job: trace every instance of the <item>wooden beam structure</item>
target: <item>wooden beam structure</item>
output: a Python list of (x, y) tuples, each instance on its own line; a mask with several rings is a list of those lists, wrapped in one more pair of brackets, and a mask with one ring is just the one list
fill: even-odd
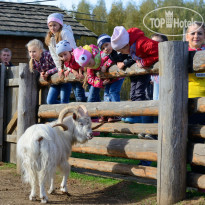
[(78, 102), (66, 104), (50, 105), (40, 105), (38, 113), (38, 117), (43, 118), (57, 118), (61, 110), (65, 107), (70, 107), (74, 106), (76, 107), (80, 105), (85, 105), (87, 109), (89, 114), (91, 117), (96, 116), (126, 116), (143, 116), (141, 115), (150, 116), (157, 116), (158, 114), (158, 101), (154, 101), (150, 100), (152, 101), (137, 101), (105, 102), (92, 102), (88, 103)]
[(184, 199), (186, 195), (186, 157), (188, 129), (188, 71), (187, 67), (188, 59), (188, 43), (180, 41), (167, 41), (159, 44), (159, 56), (160, 62), (159, 83), (160, 85), (159, 94), (160, 103), (159, 108), (158, 153), (158, 158), (157, 163), (158, 167), (157, 186), (157, 202), (161, 205), (171, 205)]
[[(18, 108), (18, 119), (17, 124), (18, 122), (17, 137), (17, 141), (25, 131), (27, 128), (36, 123), (37, 123), (37, 116), (38, 94), (38, 90), (36, 77), (35, 73), (32, 73), (29, 71), (28, 64), (21, 63), (20, 65), (19, 63), (19, 87)], [(20, 163), (17, 158), (17, 172), (20, 173)]]

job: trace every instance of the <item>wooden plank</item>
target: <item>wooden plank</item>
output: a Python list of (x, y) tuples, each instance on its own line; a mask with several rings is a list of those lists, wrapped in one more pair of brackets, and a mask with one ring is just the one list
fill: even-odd
[(16, 144), (17, 142), (17, 135), (9, 135), (9, 134), (5, 136), (5, 141), (4, 139), (5, 142), (14, 143)]
[(7, 79), (6, 82), (6, 86), (10, 87), (19, 86), (19, 82), (17, 81), (20, 79), (16, 78), (12, 78), (14, 79)]
[[(78, 144), (77, 144), (71, 149), (76, 152), (83, 153), (102, 155), (117, 157), (137, 159), (143, 159), (153, 161), (157, 161), (157, 140), (150, 140), (128, 139), (120, 139), (104, 137), (96, 137), (86, 143), (85, 146)], [(191, 142), (188, 146), (187, 161), (187, 163), (193, 163), (193, 164), (205, 166), (205, 144), (197, 144), (199, 143), (191, 144)], [(7, 135), (4, 141), (7, 142), (12, 143), (16, 143), (17, 141), (17, 135)]]
[(159, 74), (160, 78), (160, 97), (159, 115), (158, 154), (158, 160), (157, 193), (157, 202), (161, 205), (171, 205), (184, 199), (186, 195), (186, 154), (187, 146), (188, 124), (188, 71), (187, 67), (188, 57), (188, 43), (179, 41), (169, 41), (167, 42), (163, 42), (159, 44), (159, 48), (160, 70)]
[(196, 52), (193, 59), (193, 67), (194, 71), (199, 72), (204, 72), (205, 70), (205, 51), (201, 51), (203, 52)]
[(85, 105), (87, 109), (90, 116), (120, 116), (138, 116), (136, 115), (143, 116), (141, 115), (150, 116), (157, 116), (158, 114), (158, 101), (122, 101), (120, 102), (89, 102), (91, 103), (76, 102), (67, 104), (49, 105), (42, 105), (39, 107), (38, 116), (42, 118), (54, 118), (58, 117), (59, 114), (62, 109), (67, 106), (70, 107), (74, 106)]
[(105, 172), (109, 172), (111, 173), (128, 175), (132, 176), (143, 177), (152, 179), (156, 179), (157, 177), (157, 168), (145, 166), (130, 165), (126, 164), (111, 162), (101, 161), (97, 161), (85, 159), (75, 158), (70, 157), (69, 159), (69, 163), (71, 166), (75, 166), (75, 167), (88, 169), (101, 171)]
[[(158, 114), (158, 101), (154, 101), (152, 100), (150, 101), (132, 101), (110, 102), (95, 102), (87, 103), (79, 102), (75, 102), (67, 104), (49, 105), (41, 105), (39, 108), (38, 112), (38, 116), (42, 118), (57, 118), (61, 110), (67, 106), (77, 106), (81, 104), (85, 105), (88, 110), (89, 115), (92, 117), (97, 116), (97, 117), (104, 116), (122, 116), (120, 117), (129, 116), (157, 116)], [(189, 109), (193, 111), (194, 112), (205, 112), (205, 97), (201, 98), (197, 98), (193, 100), (190, 100), (189, 107)], [(193, 107), (197, 107), (194, 111)]]
[[(92, 123), (92, 128), (98, 127), (94, 130), (96, 131), (108, 133), (112, 133), (127, 134), (135, 135), (141, 133), (151, 134), (154, 135), (158, 135), (158, 124), (154, 123), (146, 123), (148, 124), (142, 123), (136, 123), (132, 124), (119, 122), (114, 122), (116, 123), (103, 123), (105, 124), (99, 123)], [(205, 138), (205, 125), (188, 125), (188, 129), (189, 137), (190, 139), (201, 138)]]
[[(36, 77), (35, 73), (32, 73), (29, 71), (28, 64), (24, 64), (22, 62), (19, 66), (19, 87), (18, 108), (18, 124), (17, 137), (17, 141), (25, 131), (27, 128), (36, 123), (37, 123), (37, 115), (36, 117), (38, 102), (38, 90)], [(17, 161), (17, 172), (20, 173), (20, 164), (18, 160)]]
[(71, 149), (75, 152), (94, 154), (110, 156), (134, 159), (140, 159), (152, 161), (157, 161), (157, 140), (147, 140), (133, 139), (129, 139), (102, 137), (94, 137), (93, 139), (82, 145), (83, 144), (77, 144)]
[(189, 172), (187, 174), (187, 186), (192, 187), (198, 188), (205, 189), (205, 175), (203, 174), (201, 174)]
[(141, 133), (145, 133), (155, 135), (159, 134), (158, 133), (158, 124), (154, 123), (146, 123), (148, 124), (142, 123), (137, 123), (133, 124), (118, 122), (115, 123), (106, 123), (102, 125), (101, 123), (92, 123), (92, 128), (97, 127), (99, 128), (95, 129), (95, 131), (110, 133), (116, 133), (127, 134), (131, 134), (135, 135)]
[(17, 111), (16, 111), (13, 116), (11, 120), (7, 126), (5, 130), (5, 133), (8, 134), (12, 134), (15, 129), (17, 125), (17, 119), (18, 115)]
[(3, 129), (3, 122), (4, 118), (3, 120), (4, 114), (4, 98), (5, 82), (5, 78), (6, 68), (4, 64), (1, 64), (0, 66), (1, 70), (1, 74), (0, 78), (1, 76), (0, 83), (0, 106), (1, 104), (0, 109), (0, 161), (2, 161), (3, 156), (1, 155), (3, 155), (2, 151), (3, 147), (3, 138), (4, 134)]
[[(138, 68), (136, 64), (134, 64), (129, 68), (128, 68), (124, 71), (119, 69), (116, 65), (111, 66), (108, 71), (108, 72), (105, 73), (99, 72), (96, 74), (101, 78), (111, 78), (122, 77), (126, 77), (135, 75), (154, 74), (158, 73), (158, 71), (159, 63), (156, 63), (152, 68), (148, 68), (146, 69), (142, 68)], [(41, 77), (39, 80), (39, 84), (42, 86), (46, 86), (50, 84), (57, 84), (62, 83), (79, 81), (79, 80), (75, 78), (75, 76), (71, 73), (69, 73), (69, 76), (63, 79), (60, 79), (57, 73), (53, 75), (52, 75), (49, 81), (44, 81)]]

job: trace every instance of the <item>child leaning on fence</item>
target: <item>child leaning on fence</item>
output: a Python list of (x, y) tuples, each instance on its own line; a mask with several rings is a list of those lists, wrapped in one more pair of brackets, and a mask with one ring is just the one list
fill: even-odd
[[(111, 59), (112, 63), (113, 63), (117, 64), (118, 68), (123, 70), (135, 63), (135, 61), (130, 57), (126, 54), (117, 53), (116, 51), (112, 49), (111, 44), (111, 38), (110, 36), (106, 34), (103, 34), (98, 37), (97, 44), (99, 48), (104, 54), (104, 55), (109, 57), (108, 60), (109, 62)], [(116, 78), (109, 81), (111, 82), (105, 85), (104, 94), (104, 101), (107, 102), (119, 102), (120, 100), (120, 93), (124, 78)], [(101, 117), (99, 120), (99, 122), (104, 122), (109, 121), (107, 122), (112, 122), (120, 120), (120, 118), (118, 117)]]
[[(49, 30), (45, 38), (45, 43), (48, 47), (55, 64), (58, 69), (58, 73), (60, 77), (62, 77), (64, 73), (62, 72), (64, 72), (61, 68), (61, 63), (59, 58), (56, 52), (56, 44), (62, 40), (66, 40), (69, 42), (72, 49), (76, 48), (76, 44), (71, 26), (69, 25), (65, 25), (63, 22), (63, 15), (59, 13), (53, 13), (49, 15), (47, 19), (47, 23)], [(66, 101), (62, 101), (65, 103), (68, 103), (69, 101), (71, 90), (71, 83), (63, 83), (62, 86), (63, 90), (57, 90), (59, 89), (53, 90), (54, 94), (61, 93), (63, 93), (66, 98), (67, 98)], [(51, 104), (53, 103), (52, 101)]]
[(101, 101), (100, 96), (100, 89), (110, 82), (110, 79), (101, 79), (101, 78), (97, 76), (97, 72), (106, 69), (112, 65), (112, 61), (106, 61), (108, 60), (108, 56), (104, 56), (103, 57), (102, 52), (99, 51), (98, 47), (92, 44), (90, 45), (86, 45), (83, 47), (79, 47), (75, 49), (73, 51), (75, 59), (78, 63), (81, 66), (85, 68), (86, 72), (85, 83), (88, 83), (90, 88), (89, 89), (89, 93), (87, 101), (90, 102), (99, 102)]
[[(29, 64), (29, 68), (32, 73), (34, 70), (38, 71), (43, 79), (46, 80), (51, 75), (59, 71), (57, 69), (53, 60), (49, 52), (45, 51), (44, 50), (43, 44), (40, 40), (34, 39), (30, 41), (26, 44), (26, 45), (30, 59)], [(49, 91), (47, 98), (47, 102), (48, 104), (48, 99), (51, 98), (51, 93), (50, 91), (54, 85), (51, 85)]]
[[(111, 37), (111, 45), (113, 49), (123, 54), (127, 54), (131, 56), (133, 60), (135, 60), (138, 67), (143, 68), (144, 68), (148, 67), (152, 65), (157, 61), (158, 61), (158, 42), (152, 40), (144, 36), (144, 32), (137, 28), (131, 28), (127, 31), (123, 26), (117, 26), (116, 28), (115, 26), (113, 33)], [(131, 82), (130, 99), (133, 101), (140, 101), (147, 100), (145, 91), (150, 81), (150, 75), (139, 75), (137, 76), (131, 76), (130, 78)], [(130, 123), (142, 123), (140, 122), (146, 123), (148, 122), (147, 117), (135, 116), (137, 117), (131, 117), (123, 118), (123, 121)]]
[[(70, 45), (68, 41), (64, 40), (61, 40), (56, 46), (56, 52), (59, 57), (61, 61), (62, 69), (64, 69), (64, 64), (66, 68), (66, 70), (64, 73), (64, 74), (66, 78), (69, 74), (69, 72), (73, 73), (76, 78), (80, 80), (83, 80), (84, 78), (82, 67), (76, 62), (73, 54), (73, 50)], [(71, 82), (72, 86), (75, 96), (77, 102), (86, 102), (85, 92), (82, 86), (82, 83), (80, 82)]]

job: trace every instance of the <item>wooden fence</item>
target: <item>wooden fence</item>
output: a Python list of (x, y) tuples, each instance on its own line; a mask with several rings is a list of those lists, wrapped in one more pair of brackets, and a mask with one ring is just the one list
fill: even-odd
[[(187, 139), (205, 138), (205, 126), (199, 125), (188, 125), (188, 111), (195, 113), (205, 112), (205, 98), (188, 99), (188, 47), (187, 43), (178, 41), (159, 43), (159, 63), (156, 63), (152, 69), (139, 69), (134, 65), (125, 71), (120, 71), (114, 66), (110, 69), (109, 73), (98, 73), (102, 78), (106, 77), (127, 76), (151, 73), (157, 73), (159, 66), (160, 84), (160, 101), (141, 101), (81, 103), (74, 103), (55, 105), (47, 105), (42, 103), (45, 95), (41, 95), (40, 99), (37, 91), (36, 78), (34, 74), (30, 74), (27, 64), (20, 64), (18, 72), (8, 70), (7, 76), (13, 75), (11, 80), (10, 76), (6, 81), (6, 90), (4, 111), (7, 113), (5, 120), (4, 134), (5, 152), (4, 160), (16, 163), (15, 150), (15, 145), (18, 138), (22, 135), (26, 128), (35, 123), (39, 119), (58, 117), (59, 112), (66, 106), (70, 106), (84, 104), (87, 108), (90, 116), (120, 116), (124, 117), (129, 116), (157, 116), (159, 113), (159, 124), (144, 124), (110, 123), (106, 123), (96, 129), (96, 131), (112, 133), (133, 134), (143, 133), (158, 134), (158, 140), (145, 140), (130, 138), (122, 139), (107, 137), (96, 137), (87, 143), (82, 145), (78, 144), (73, 147), (74, 152), (94, 154), (144, 160), (157, 161), (157, 168), (117, 163), (74, 158), (70, 158), (69, 162), (72, 166), (106, 172), (117, 173), (139, 177), (143, 177), (157, 180), (157, 200), (159, 204), (173, 204), (185, 198), (186, 186), (205, 188), (205, 175), (197, 173), (187, 173), (186, 167), (187, 163), (205, 166), (205, 144), (193, 143)], [(196, 72), (205, 71), (205, 60), (202, 58), (205, 53), (202, 51), (195, 54), (193, 67)], [(72, 76), (60, 81), (54, 74), (48, 83), (40, 79), (40, 83), (43, 87), (51, 83), (68, 82), (74, 80)], [(16, 132), (17, 117), (18, 119), (18, 129)], [(93, 123), (93, 128), (100, 123)], [(16, 87), (19, 86), (19, 90), (15, 92)], [(18, 102), (18, 114), (17, 112), (17, 100)], [(13, 74), (19, 73), (18, 76)]]

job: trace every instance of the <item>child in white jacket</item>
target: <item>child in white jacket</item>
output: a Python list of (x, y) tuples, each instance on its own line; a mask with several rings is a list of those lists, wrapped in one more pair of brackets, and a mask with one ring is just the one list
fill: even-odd
[[(47, 21), (48, 26), (49, 30), (45, 38), (45, 43), (48, 47), (51, 55), (57, 68), (58, 68), (58, 72), (60, 77), (63, 75), (64, 71), (68, 70), (70, 68), (67, 68), (61, 69), (61, 62), (56, 52), (56, 44), (62, 40), (67, 40), (69, 43), (72, 49), (74, 49), (77, 47), (76, 44), (74, 37), (73, 32), (70, 25), (64, 25), (63, 22), (63, 15), (59, 13), (53, 13), (48, 16)], [(61, 96), (65, 96), (65, 98), (69, 100), (64, 101), (64, 100), (61, 102), (68, 103), (69, 101), (70, 94), (72, 88), (71, 83), (62, 83), (64, 84), (55, 85), (56, 89), (51, 90), (52, 94), (54, 93), (54, 95), (61, 94)], [(51, 96), (50, 103), (48, 104), (53, 104), (53, 101)]]

